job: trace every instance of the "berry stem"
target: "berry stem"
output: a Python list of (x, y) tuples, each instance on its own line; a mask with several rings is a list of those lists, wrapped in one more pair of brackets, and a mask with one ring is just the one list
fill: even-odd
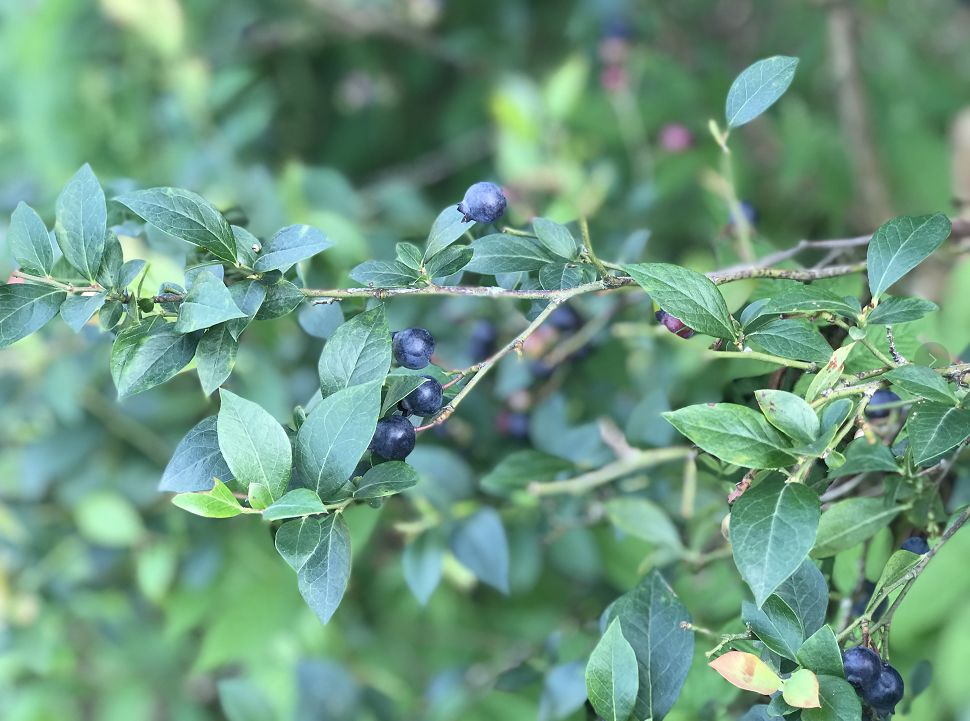
[(628, 458), (618, 460), (594, 471), (568, 479), (543, 483), (535, 482), (529, 484), (528, 489), (532, 495), (543, 496), (563, 494), (580, 495), (598, 487), (641, 470), (667, 462), (689, 458), (696, 452), (690, 446), (674, 446), (674, 447), (643, 450)]

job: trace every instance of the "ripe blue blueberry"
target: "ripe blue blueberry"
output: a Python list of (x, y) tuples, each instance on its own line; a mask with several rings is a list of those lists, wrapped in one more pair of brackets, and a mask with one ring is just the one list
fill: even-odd
[(488, 320), (479, 320), (474, 325), (469, 342), (469, 354), (474, 362), (477, 363), (485, 360), (495, 352), (498, 338), (498, 334), (494, 324)]
[(496, 425), (497, 429), (501, 435), (517, 440), (528, 440), (529, 436), (529, 416), (525, 413), (510, 411), (503, 411), (496, 417)]
[(403, 460), (414, 450), (416, 437), (414, 427), (410, 421), (404, 416), (392, 416), (378, 422), (373, 438), (370, 444), (370, 450), (376, 455), (387, 460)]
[(911, 536), (904, 541), (901, 545), (901, 549), (904, 550), (909, 551), (918, 555), (923, 555), (929, 552), (930, 548), (926, 539), (920, 536)]
[(876, 408), (879, 406), (896, 402), (900, 400), (899, 396), (887, 389), (878, 389), (872, 396), (865, 410), (865, 416), (870, 419), (882, 419), (888, 417), (892, 410), (888, 408)]
[(443, 397), (443, 390), (441, 384), (431, 376), (425, 376), (426, 382), (414, 390), (399, 402), (398, 407), (407, 415), (428, 416), (434, 414), (442, 407)]
[(679, 319), (663, 310), (658, 310), (655, 314), (655, 318), (669, 331), (682, 338), (689, 338), (693, 336), (695, 331), (687, 326)]
[(846, 680), (858, 690), (864, 690), (871, 686), (876, 681), (880, 674), (882, 665), (879, 656), (871, 649), (859, 646), (846, 649), (842, 654)]
[(435, 348), (435, 341), (431, 333), (422, 328), (411, 328), (392, 333), (392, 349), (394, 358), (398, 364), (404, 367), (415, 370), (423, 368), (428, 365)]
[(904, 684), (901, 676), (896, 669), (887, 663), (883, 663), (878, 678), (870, 685), (862, 688), (863, 701), (880, 715), (888, 715), (894, 713), (896, 704), (901, 700), (904, 694)]
[(468, 188), (462, 201), (458, 204), (457, 208), (463, 215), (463, 222), (474, 221), (486, 224), (495, 222), (504, 214), (507, 204), (507, 199), (499, 186), (489, 182), (478, 182)]
[(576, 310), (568, 305), (563, 305), (555, 309), (550, 315), (547, 322), (553, 327), (562, 332), (569, 333), (576, 331), (582, 326), (583, 322), (582, 318)]

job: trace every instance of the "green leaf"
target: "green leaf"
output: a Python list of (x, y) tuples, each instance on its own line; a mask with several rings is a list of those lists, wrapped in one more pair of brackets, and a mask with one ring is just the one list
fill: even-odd
[(574, 468), (572, 463), (559, 457), (531, 449), (514, 452), (498, 462), (496, 466), (481, 479), (480, 486), (483, 491), (496, 496), (505, 497), (511, 496), (514, 491), (523, 490), (532, 482), (544, 482), (552, 480), (559, 474)]
[(811, 362), (826, 363), (832, 355), (832, 349), (816, 327), (807, 321), (798, 319), (777, 319), (769, 322), (747, 335), (747, 339), (769, 353), (786, 358)]
[(66, 292), (49, 286), (21, 283), (9, 285), (0, 285), (0, 348), (6, 347), (40, 329), (56, 314), (67, 296)]
[(539, 281), (542, 288), (549, 290), (563, 290), (575, 287), (582, 284), (586, 279), (583, 269), (576, 264), (566, 264), (562, 265), (545, 265), (539, 272)]
[(422, 251), (416, 245), (406, 242), (400, 242), (395, 245), (395, 254), (397, 261), (409, 268), (416, 271), (421, 271), (423, 266), (423, 260)]
[(698, 404), (662, 414), (678, 431), (707, 452), (729, 463), (749, 468), (778, 468), (790, 465), (796, 461), (789, 451), (790, 445), (785, 439), (760, 413), (744, 406), (733, 404), (721, 403), (717, 404)]
[(217, 681), (217, 687), (220, 705), (225, 716), (228, 721), (274, 721), (277, 717), (271, 705), (262, 693), (252, 682), (245, 678), (225, 678)]
[(353, 493), (354, 498), (362, 500), (377, 498), (398, 494), (414, 486), (418, 481), (418, 474), (412, 467), (402, 461), (389, 461), (372, 467), (365, 474)]
[(254, 320), (271, 320), (285, 316), (300, 306), (304, 299), (303, 291), (294, 284), (286, 280), (281, 280), (274, 284), (267, 286), (265, 298), (254, 316)]
[(679, 266), (662, 263), (644, 263), (624, 266), (624, 270), (642, 287), (661, 308), (679, 319), (693, 330), (716, 337), (732, 340), (736, 337), (735, 328), (723, 297), (714, 283), (704, 275)]
[(509, 594), (509, 551), (505, 530), (499, 515), (493, 508), (484, 507), (472, 515), (459, 521), (451, 534), (450, 547), (456, 559), (481, 581), (505, 594)]
[(56, 201), (55, 237), (65, 259), (86, 279), (94, 281), (101, 264), (107, 232), (107, 212), (104, 192), (89, 165), (85, 164), (75, 174), (61, 192)]
[(463, 222), (463, 214), (457, 210), (457, 205), (451, 205), (446, 208), (438, 215), (433, 224), (428, 237), (426, 250), (424, 256), (426, 261), (439, 253), (456, 241), (476, 225), (475, 221)]
[(420, 277), (418, 271), (409, 268), (398, 261), (369, 260), (354, 267), (349, 274), (352, 279), (366, 286), (373, 287), (406, 287), (412, 285)]
[(402, 567), (405, 580), (410, 590), (422, 606), (426, 605), (432, 594), (440, 582), (443, 570), (444, 545), (440, 534), (435, 528), (420, 533), (406, 545), (402, 557)]
[(268, 488), (263, 483), (250, 483), (247, 490), (247, 498), (252, 509), (261, 510), (272, 504), (273, 499)]
[(318, 366), (322, 395), (326, 397), (344, 388), (374, 381), (383, 381), (391, 365), (391, 340), (383, 304), (358, 315), (341, 325), (325, 344), (319, 360)]
[(127, 193), (114, 199), (146, 222), (167, 233), (204, 249), (220, 260), (231, 265), (236, 264), (236, 239), (229, 224), (220, 212), (199, 195), (187, 190), (169, 187), (159, 187)]
[(269, 521), (300, 517), (309, 515), (326, 513), (326, 508), (318, 495), (312, 490), (305, 488), (298, 488), (287, 492), (263, 511), (263, 519)]
[(851, 342), (833, 351), (828, 361), (812, 379), (805, 395), (805, 400), (810, 403), (820, 397), (823, 392), (830, 389), (837, 383), (845, 369), (845, 362), (855, 343)]
[(783, 697), (786, 703), (795, 708), (820, 708), (820, 686), (817, 676), (810, 670), (802, 668), (795, 671), (785, 681), (783, 688)]
[(818, 495), (804, 484), (790, 483), (775, 475), (748, 489), (735, 503), (731, 513), (730, 534), (735, 564), (752, 591), (759, 608), (773, 592), (801, 566), (815, 542), (820, 512)]
[(62, 318), (76, 333), (80, 332), (84, 326), (105, 303), (107, 290), (88, 295), (70, 294), (62, 303), (59, 310)]
[(230, 226), (236, 245), (236, 258), (239, 263), (248, 268), (252, 268), (256, 261), (257, 257), (257, 253), (261, 248), (262, 244), (257, 237), (245, 228), (235, 225)]
[(380, 413), (381, 418), (389, 411), (395, 408), (400, 401), (414, 390), (424, 384), (428, 379), (421, 375), (402, 373), (392, 373), (386, 376), (384, 397)]
[(294, 446), (296, 466), (301, 484), (314, 490), (326, 501), (335, 498), (352, 474), (358, 462), (370, 443), (376, 427), (380, 398), (380, 381), (374, 381), (340, 390), (325, 398), (312, 410), (298, 432)]
[(253, 266), (254, 270), (261, 273), (273, 270), (279, 270), (285, 272), (295, 264), (327, 249), (334, 244), (320, 231), (308, 225), (291, 225), (281, 229), (263, 244), (260, 252)]
[(197, 369), (200, 382), (204, 393), (208, 396), (224, 383), (230, 375), (234, 367), (238, 348), (238, 341), (232, 337), (231, 330), (228, 323), (221, 323), (208, 329), (199, 342), (196, 353)]
[(554, 255), (569, 260), (575, 259), (579, 251), (579, 245), (566, 227), (544, 218), (538, 217), (532, 220), (533, 229), (541, 244)]
[(478, 273), (491, 275), (522, 271), (535, 271), (550, 263), (556, 262), (554, 258), (536, 239), (499, 233), (484, 236), (472, 242), (471, 247), (474, 252), (471, 262), (466, 266), (466, 270)]
[(918, 320), (930, 313), (938, 310), (938, 306), (932, 302), (921, 298), (885, 297), (880, 302), (868, 315), (868, 323), (875, 325), (890, 325)]
[(773, 593), (788, 605), (799, 620), (806, 634), (812, 634), (824, 624), (829, 602), (829, 590), (824, 576), (812, 560), (806, 559), (791, 576), (785, 579)]
[(763, 661), (753, 654), (739, 651), (728, 651), (708, 664), (731, 684), (737, 688), (764, 695), (771, 695), (778, 691), (783, 685), (782, 679)]
[(728, 125), (731, 129), (746, 124), (763, 113), (783, 95), (792, 82), (799, 61), (796, 57), (774, 56), (756, 62), (748, 67), (733, 81), (727, 96), (725, 114)]
[(219, 446), (223, 456), (237, 482), (245, 489), (251, 483), (261, 483), (265, 485), (274, 499), (283, 495), (289, 482), (292, 464), (290, 442), (283, 427), (261, 406), (222, 389), (220, 393), (221, 404), (217, 423)]
[(872, 602), (879, 597), (882, 590), (900, 580), (918, 563), (922, 560), (923, 556), (901, 549), (895, 551), (886, 563), (874, 588), (866, 611), (871, 610)]
[(898, 473), (899, 469), (896, 461), (890, 449), (881, 443), (871, 443), (863, 436), (849, 443), (845, 452), (845, 463), (829, 472), (829, 478), (834, 478), (863, 473), (883, 471), (883, 472)]
[(859, 695), (851, 685), (843, 679), (835, 676), (819, 675), (821, 708), (802, 709), (802, 721), (859, 721), (862, 717), (862, 709)]
[(906, 424), (910, 442), (910, 452), (917, 465), (930, 465), (941, 455), (955, 448), (970, 436), (970, 410), (962, 408), (955, 408), (945, 405), (925, 402), (916, 404), (911, 411)]
[(322, 623), (326, 624), (336, 610), (346, 590), (351, 570), (351, 537), (342, 513), (321, 517), (311, 516), (284, 523), (279, 529), (276, 536), (276, 546), (279, 553), (297, 573), (299, 590), (304, 599)]
[(742, 602), (742, 620), (749, 625), (757, 637), (772, 651), (791, 660), (795, 660), (796, 654), (804, 639), (804, 632), (801, 624), (793, 611), (786, 603), (773, 594), (766, 600), (761, 608), (746, 600)]
[(229, 290), (222, 281), (210, 272), (203, 270), (196, 275), (188, 292), (181, 305), (175, 327), (178, 332), (188, 333), (207, 328), (229, 320), (247, 317), (236, 305)]
[(811, 555), (815, 558), (825, 558), (861, 543), (889, 524), (904, 508), (888, 506), (883, 498), (852, 498), (835, 503), (821, 516), (816, 541)]
[(124, 398), (150, 389), (170, 379), (192, 361), (199, 339), (194, 335), (177, 332), (172, 323), (168, 323), (160, 316), (152, 316), (147, 319), (124, 328), (117, 336), (112, 347), (110, 370), (120, 398)]
[(474, 252), (469, 246), (452, 246), (428, 260), (426, 265), (425, 272), (430, 278), (443, 278), (454, 274), (465, 268), (471, 262)]
[(819, 436), (820, 428), (819, 418), (811, 406), (800, 397), (792, 393), (778, 390), (765, 389), (755, 391), (755, 396), (759, 405), (767, 420), (775, 427), (794, 440), (805, 443), (809, 443)]
[(867, 265), (870, 290), (874, 299), (878, 299), (884, 292), (942, 245), (951, 232), (951, 223), (944, 213), (938, 213), (933, 215), (896, 217), (879, 227), (869, 242), (867, 254)]
[(634, 650), (637, 659), (639, 682), (634, 714), (637, 719), (662, 719), (677, 699), (691, 665), (694, 648), (694, 633), (688, 626), (691, 620), (690, 614), (658, 571), (653, 571), (632, 590), (619, 598), (608, 610), (606, 615), (608, 623), (618, 618), (624, 636)]
[(853, 305), (828, 291), (813, 285), (798, 284), (791, 288), (771, 297), (760, 311), (762, 315), (816, 314), (822, 312), (831, 312), (853, 318), (858, 314), (860, 310), (857, 304)]
[(943, 377), (930, 368), (913, 364), (908, 364), (895, 368), (882, 376), (893, 384), (911, 395), (924, 398), (928, 400), (949, 405), (957, 405), (958, 399)]
[(246, 317), (230, 320), (226, 324), (234, 340), (238, 340), (241, 335), (258, 313), (267, 294), (266, 286), (255, 280), (244, 280), (229, 286), (229, 291), (235, 305)]
[(38, 214), (27, 204), (20, 202), (12, 214), (7, 235), (7, 240), (14, 258), (23, 270), (29, 273), (40, 275), (51, 275), (54, 264), (53, 250), (50, 235), (45, 224)]
[(681, 551), (683, 547), (679, 532), (666, 513), (654, 503), (644, 498), (623, 496), (610, 499), (606, 504), (606, 514), (611, 523), (619, 530), (629, 535), (646, 541), (655, 545), (677, 551)]
[(216, 478), (213, 487), (210, 491), (187, 493), (180, 493), (172, 498), (172, 503), (178, 507), (196, 515), (211, 518), (227, 518), (236, 516), (244, 512), (239, 502), (225, 484)]
[(105, 288), (110, 289), (118, 286), (120, 272), (123, 265), (123, 251), (116, 234), (108, 229), (105, 240), (105, 245), (101, 263), (96, 278), (97, 282)]
[(818, 674), (842, 677), (844, 673), (841, 652), (835, 634), (829, 625), (823, 626), (805, 641), (798, 650), (796, 659), (800, 665), (813, 671)]
[(215, 477), (227, 481), (233, 478), (219, 448), (215, 415), (204, 419), (194, 426), (179, 443), (163, 473), (158, 489), (162, 492), (176, 492), (180, 493), (212, 490)]
[(605, 721), (627, 721), (633, 711), (637, 698), (639, 683), (636, 655), (632, 647), (623, 635), (619, 619), (614, 618), (592, 652), (585, 670), (586, 686), (589, 700), (597, 714)]

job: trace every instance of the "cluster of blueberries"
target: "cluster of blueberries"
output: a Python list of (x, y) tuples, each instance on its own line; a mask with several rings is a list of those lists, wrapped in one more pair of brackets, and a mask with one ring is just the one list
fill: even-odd
[(895, 712), (896, 705), (902, 698), (904, 694), (903, 680), (897, 670), (888, 663), (883, 661), (875, 651), (867, 647), (859, 646), (846, 649), (842, 654), (846, 680), (856, 689), (865, 704), (881, 716), (889, 715)]
[[(397, 405), (402, 414), (389, 417), (378, 422), (370, 447), (374, 454), (386, 460), (404, 460), (414, 448), (416, 439), (414, 427), (408, 417), (412, 415), (426, 417), (438, 412), (443, 404), (443, 387), (433, 376), (425, 375), (425, 382), (406, 396)], [(392, 333), (392, 351), (394, 359), (400, 366), (414, 370), (422, 369), (428, 365), (435, 348), (435, 341), (430, 332), (422, 328), (410, 328)]]

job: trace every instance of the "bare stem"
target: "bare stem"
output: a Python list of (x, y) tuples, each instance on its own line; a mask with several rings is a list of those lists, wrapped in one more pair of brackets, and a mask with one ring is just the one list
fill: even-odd
[(640, 470), (666, 462), (688, 458), (694, 454), (693, 448), (684, 446), (678, 447), (643, 450), (627, 458), (618, 460), (594, 471), (569, 479), (542, 483), (536, 482), (529, 484), (528, 489), (533, 495), (542, 496), (564, 494), (580, 495), (593, 489)]

